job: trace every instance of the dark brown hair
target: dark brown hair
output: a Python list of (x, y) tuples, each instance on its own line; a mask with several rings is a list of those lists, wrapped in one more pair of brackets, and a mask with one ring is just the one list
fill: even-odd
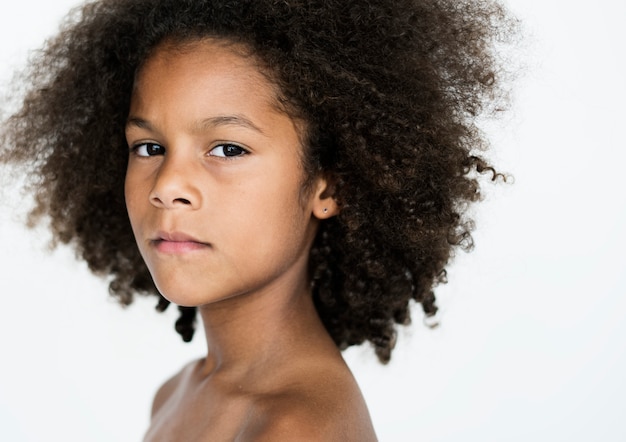
[[(512, 34), (513, 22), (496, 1), (422, 0), (99, 0), (72, 12), (60, 31), (32, 61), (23, 78), (29, 85), (21, 109), (4, 123), (0, 148), (0, 161), (29, 169), (29, 188), (37, 198), (32, 219), (48, 216), (55, 240), (72, 244), (96, 274), (111, 275), (110, 292), (124, 305), (131, 303), (135, 293), (157, 295), (159, 311), (169, 304), (158, 293), (137, 249), (125, 209), (123, 186), (128, 152), (124, 130), (135, 73), (152, 50), (166, 38), (187, 41), (211, 36), (246, 45), (266, 65), (281, 93), (286, 107), (307, 122), (306, 156), (308, 173), (328, 173), (335, 181), (335, 197), (342, 209), (338, 216), (322, 223), (309, 257), (314, 300), (322, 321), (340, 349), (370, 340), (381, 362), (388, 361), (395, 342), (396, 324), (408, 324), (411, 300), (421, 303), (427, 317), (437, 313), (433, 288), (445, 279), (445, 269), (455, 247), (471, 248), (470, 223), (464, 215), (468, 204), (480, 198), (478, 178), (485, 171), (494, 180), (497, 173), (478, 155), (487, 145), (475, 123), (477, 115), (493, 109), (503, 96), (495, 46)], [(182, 308), (176, 328), (186, 341), (193, 337), (195, 308)]]

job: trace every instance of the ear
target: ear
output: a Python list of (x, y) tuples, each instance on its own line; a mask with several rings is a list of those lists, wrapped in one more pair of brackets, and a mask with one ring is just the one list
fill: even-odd
[(339, 207), (334, 197), (334, 181), (327, 176), (321, 176), (316, 180), (315, 191), (313, 198), (312, 211), (314, 216), (318, 219), (323, 220), (337, 215), (340, 211)]

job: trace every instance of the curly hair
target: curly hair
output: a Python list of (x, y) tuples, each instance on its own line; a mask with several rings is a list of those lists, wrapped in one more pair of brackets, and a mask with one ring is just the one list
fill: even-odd
[[(157, 290), (137, 248), (126, 212), (123, 189), (128, 152), (124, 132), (135, 75), (145, 60), (163, 39), (186, 41), (210, 37), (244, 44), (265, 64), (288, 112), (306, 121), (305, 168), (309, 177), (322, 172), (333, 178), (335, 198), (341, 208), (339, 216), (321, 223), (310, 254), (310, 275), (315, 307), (330, 335), (341, 349), (370, 340), (380, 361), (388, 362), (395, 344), (396, 326), (410, 322), (411, 299), (420, 303), (427, 317), (436, 314), (434, 287), (445, 280), (445, 269), (456, 247), (471, 249), (471, 223), (466, 214), (468, 205), (480, 198), (479, 176), (487, 172), (494, 181), (499, 174), (479, 155), (488, 144), (476, 124), (476, 117), (489, 111), (505, 96), (496, 47), (512, 33), (514, 21), (496, 0), (97, 0), (71, 12), (60, 30), (33, 59), (21, 78), (30, 84), (20, 109), (4, 122), (0, 147), (0, 162), (29, 170), (28, 190), (36, 196), (30, 217), (34, 223), (47, 216), (55, 241), (72, 245), (94, 273), (110, 277), (109, 291), (125, 306), (131, 303), (135, 294), (151, 294), (159, 297), (157, 309), (162, 312), (169, 303)], [(180, 306), (181, 316), (175, 327), (185, 341), (192, 340), (196, 308)]]

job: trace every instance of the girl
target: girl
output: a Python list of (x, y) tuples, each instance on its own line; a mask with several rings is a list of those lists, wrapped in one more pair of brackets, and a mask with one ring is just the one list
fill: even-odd
[(364, 399), (338, 350), (369, 341), (381, 363), (390, 360), (398, 324), (409, 324), (410, 300), (420, 303), (427, 317), (436, 314), (433, 286), (445, 280), (445, 269), (454, 247), (471, 247), (466, 205), (480, 197), (476, 172), (496, 172), (475, 153), (485, 145), (474, 119), (500, 96), (498, 71), (493, 52), (494, 39), (509, 32), (506, 15), (496, 2), (421, 1), (99, 0), (76, 11), (27, 72), (31, 86), (21, 109), (4, 125), (0, 161), (29, 169), (36, 204), (33, 221), (47, 215), (56, 240), (74, 245), (94, 272), (111, 276), (110, 292), (126, 305), (136, 293), (158, 296), (158, 311), (175, 302), (181, 314), (175, 328), (186, 342), (192, 339), (198, 313), (208, 345), (208, 355), (189, 364), (157, 390), (146, 440), (376, 440)]

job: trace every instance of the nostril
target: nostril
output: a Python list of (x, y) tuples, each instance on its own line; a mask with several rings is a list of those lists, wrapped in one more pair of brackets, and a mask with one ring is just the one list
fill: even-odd
[(156, 205), (162, 207), (170, 206), (173, 207), (179, 204), (186, 205), (192, 205), (191, 201), (189, 199), (183, 198), (176, 198), (170, 201), (172, 202), (168, 204), (167, 201), (162, 199), (157, 196), (153, 196), (151, 199), (151, 202)]

